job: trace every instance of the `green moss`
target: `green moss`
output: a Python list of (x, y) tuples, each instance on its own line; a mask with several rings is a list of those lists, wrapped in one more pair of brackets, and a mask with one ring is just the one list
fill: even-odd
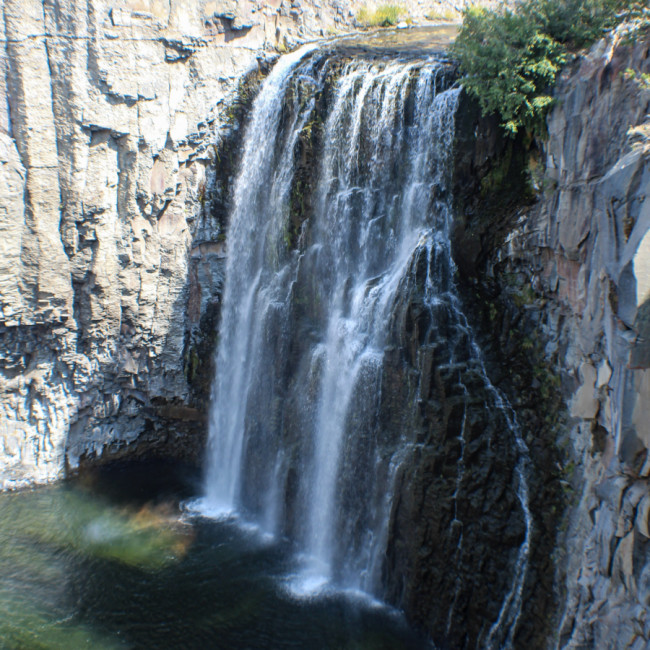
[(544, 354), (541, 343), (537, 341), (533, 347), (524, 351), (530, 353), (534, 363), (532, 370), (532, 374), (539, 386), (537, 390), (538, 394), (543, 401), (547, 403), (552, 404), (553, 408), (547, 409), (544, 418), (544, 423), (554, 430), (559, 422), (559, 418), (562, 411), (562, 400), (560, 391), (561, 385), (561, 378), (558, 372), (549, 361), (544, 358)]
[(483, 200), (489, 200), (495, 209), (505, 209), (514, 203), (528, 202), (534, 199), (535, 193), (531, 184), (530, 165), (531, 157), (535, 155), (534, 149), (530, 148), (531, 142), (528, 138), (517, 142), (509, 141), (499, 157), (494, 160), (489, 169), (481, 179), (480, 194)]
[(530, 285), (524, 285), (518, 292), (513, 295), (513, 299), (516, 305), (520, 308), (534, 303), (537, 297), (537, 295)]
[(526, 351), (529, 351), (534, 349), (535, 347), (535, 343), (529, 337), (525, 337), (522, 342), (522, 349)]

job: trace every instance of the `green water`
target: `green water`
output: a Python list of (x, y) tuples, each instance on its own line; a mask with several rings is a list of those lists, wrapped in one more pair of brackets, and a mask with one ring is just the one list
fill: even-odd
[(168, 466), (142, 465), (115, 468), (86, 480), (15, 493), (0, 494), (0, 648), (20, 649), (131, 648), (294, 648), (407, 649), (428, 647), (425, 641), (408, 628), (400, 614), (366, 600), (335, 593), (310, 599), (293, 597), (287, 586), (298, 567), (288, 544), (265, 539), (258, 531), (233, 523), (183, 516), (178, 504), (195, 492), (192, 477)]

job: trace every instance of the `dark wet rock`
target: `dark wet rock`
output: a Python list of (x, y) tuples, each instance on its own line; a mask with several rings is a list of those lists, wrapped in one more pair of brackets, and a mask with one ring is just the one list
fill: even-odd
[[(523, 617), (518, 640), (539, 648), (544, 645), (533, 624), (565, 648), (621, 646), (645, 647), (650, 637), (640, 612), (646, 606), (635, 586), (650, 562), (644, 537), (637, 532), (646, 524), (637, 504), (648, 492), (648, 438), (645, 315), (647, 295), (646, 238), (649, 230), (647, 192), (650, 182), (647, 149), (633, 145), (627, 131), (647, 119), (650, 98), (623, 73), (628, 68), (648, 72), (648, 32), (626, 41), (603, 41), (565, 71), (556, 90), (557, 105), (548, 118), (549, 138), (521, 169), (538, 193), (537, 202), (508, 204), (507, 193), (498, 192), (488, 210), (465, 203), (456, 241), (461, 275), (493, 376), (516, 404), (520, 419), (529, 429), (535, 476), (532, 490), (539, 493), (535, 569), (537, 584), (531, 580), (528, 617)], [(504, 148), (478, 128), (477, 154), (502, 168)], [(468, 232), (472, 232), (473, 249), (468, 263), (462, 256)], [(490, 208), (503, 200), (500, 213)], [(461, 156), (462, 170), (469, 165)]]

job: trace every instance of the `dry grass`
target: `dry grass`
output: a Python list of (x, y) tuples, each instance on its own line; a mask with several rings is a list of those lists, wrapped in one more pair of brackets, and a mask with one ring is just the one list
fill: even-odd
[(433, 22), (456, 22), (460, 20), (461, 14), (450, 8), (445, 9), (441, 9), (432, 11), (425, 15), (426, 19)]
[(397, 25), (400, 21), (405, 20), (409, 17), (408, 11), (402, 5), (396, 4), (386, 4), (378, 6), (375, 10), (371, 10), (366, 7), (362, 7), (357, 14), (356, 18), (358, 22), (367, 27), (389, 27)]
[(627, 133), (631, 143), (632, 148), (636, 150), (640, 150), (646, 153), (650, 153), (650, 115), (647, 115), (648, 121), (637, 126), (630, 128)]

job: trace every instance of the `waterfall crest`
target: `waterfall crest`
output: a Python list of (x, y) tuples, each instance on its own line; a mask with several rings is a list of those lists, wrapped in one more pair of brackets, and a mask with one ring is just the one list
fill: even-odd
[[(497, 412), (517, 463), (513, 475), (521, 521), (516, 557), (505, 559), (515, 570), (498, 613), (483, 632), (487, 647), (511, 643), (521, 609), (532, 523), (528, 506), (525, 445), (511, 409), (489, 381), (455, 286), (450, 234), (452, 208), (451, 163), (459, 88), (453, 87), (453, 69), (443, 58), (333, 57), (311, 45), (279, 60), (256, 98), (247, 130), (229, 225), (227, 266), (211, 413), (204, 506), (205, 512), (245, 512), (268, 532), (293, 539), (306, 558), (302, 581), (309, 588), (328, 583), (385, 597), (391, 590), (386, 587), (401, 508), (399, 496), (414, 460), (423, 455), (430, 434), (423, 430), (421, 411), (435, 389), (431, 362), (435, 359), (437, 381), (447, 383), (448, 412), (452, 443), (458, 447), (448, 526), (460, 529), (449, 562), (464, 563), (466, 554), (460, 502), (466, 490), (466, 448), (476, 434), (467, 416), (473, 389), (478, 386), (485, 397), (485, 408)], [(459, 577), (444, 616), (449, 631), (462, 601)], [(393, 385), (412, 386), (405, 401)], [(305, 154), (317, 152), (317, 160), (305, 165)], [(392, 601), (405, 597), (394, 591)]]

